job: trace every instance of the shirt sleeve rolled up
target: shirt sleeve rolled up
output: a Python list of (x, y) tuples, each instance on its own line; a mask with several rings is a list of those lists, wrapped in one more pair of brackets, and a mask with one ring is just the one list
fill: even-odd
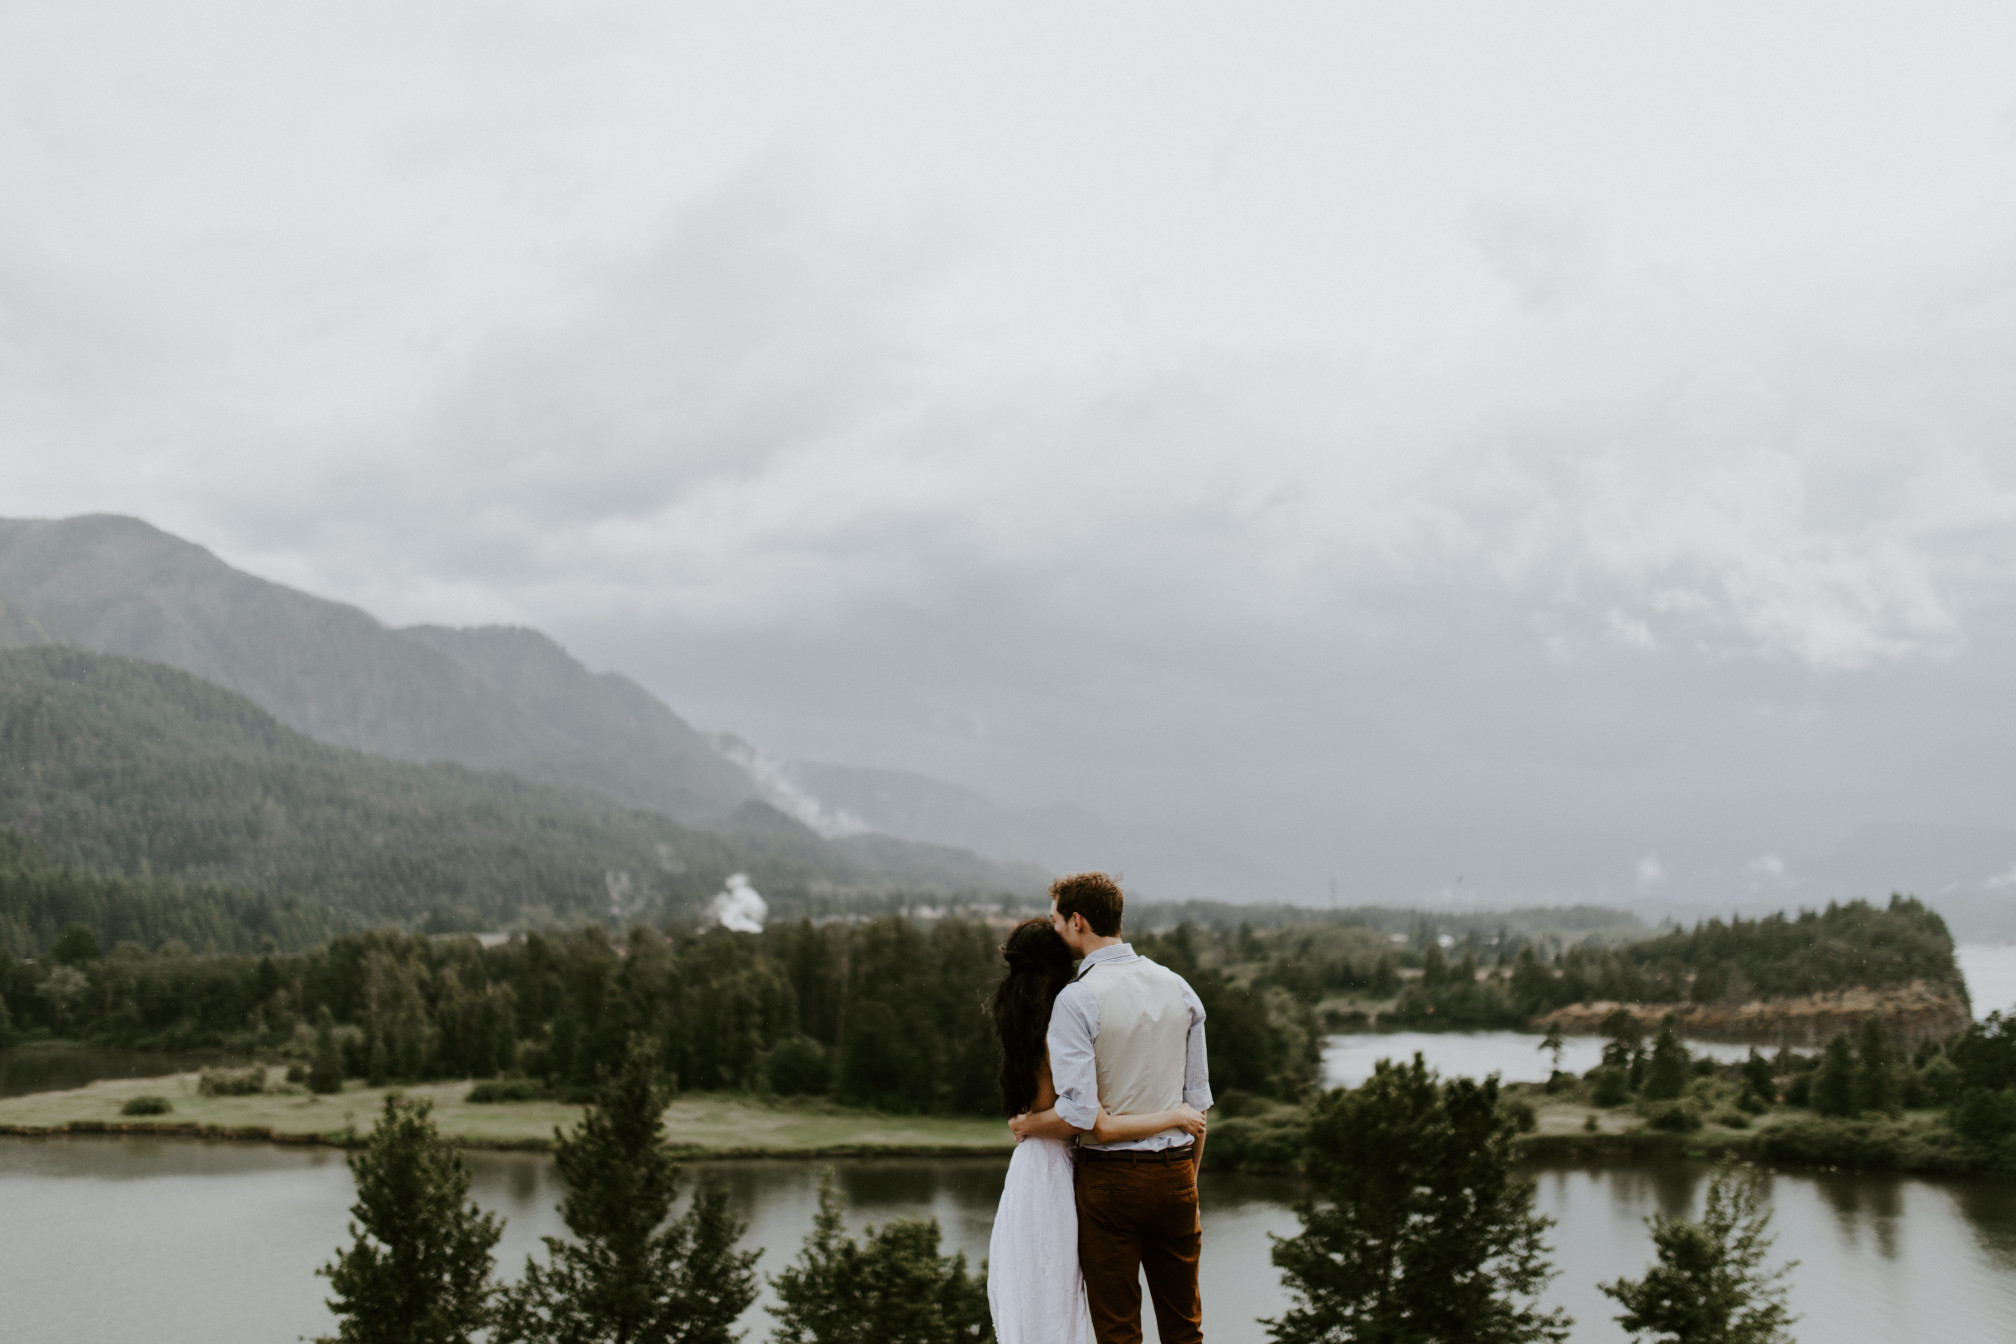
[(1046, 1038), (1053, 1084), (1057, 1093), (1056, 1114), (1075, 1129), (1090, 1130), (1095, 1124), (1099, 1102), (1094, 1044), (1098, 1026), (1098, 1003), (1090, 988), (1075, 982), (1060, 992), (1054, 1003)]

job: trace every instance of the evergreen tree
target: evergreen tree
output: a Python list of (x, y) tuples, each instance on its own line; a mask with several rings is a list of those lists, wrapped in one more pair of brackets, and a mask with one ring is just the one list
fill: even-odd
[(1438, 1081), (1417, 1053), (1410, 1067), (1380, 1061), (1369, 1081), (1354, 1091), (1332, 1091), (1315, 1102), (1308, 1138), (1310, 1193), (1296, 1206), (1304, 1231), (1276, 1242), (1273, 1257), (1298, 1305), (1266, 1324), (1276, 1344), (1327, 1344), (1347, 1340), (1433, 1340), (1441, 1344), (1518, 1344), (1565, 1339), (1568, 1321), (1560, 1312), (1542, 1312), (1535, 1299), (1552, 1272), (1542, 1235), (1551, 1222), (1532, 1211), (1533, 1185), (1514, 1173), (1516, 1121), (1500, 1111), (1497, 1079)]
[(1775, 1072), (1771, 1063), (1753, 1045), (1742, 1068), (1744, 1091), (1767, 1105), (1777, 1099), (1777, 1088)]
[(1691, 1056), (1679, 1037), (1676, 1018), (1670, 1014), (1663, 1021), (1655, 1039), (1644, 1081), (1643, 1095), (1649, 1099), (1660, 1100), (1677, 1099), (1685, 1093), (1690, 1075)]
[(1903, 1110), (1903, 1082), (1901, 1057), (1882, 1017), (1873, 1013), (1864, 1022), (1860, 1033), (1855, 1081), (1855, 1105), (1858, 1110), (1898, 1115)]
[(1829, 1042), (1813, 1075), (1809, 1091), (1810, 1103), (1815, 1111), (1821, 1115), (1844, 1116), (1854, 1113), (1856, 1106), (1856, 1062), (1848, 1036), (1841, 1032)]
[(1786, 1328), (1792, 1323), (1781, 1282), (1797, 1262), (1767, 1273), (1761, 1267), (1773, 1240), (1764, 1234), (1770, 1214), (1763, 1208), (1758, 1174), (1723, 1165), (1711, 1181), (1703, 1217), (1698, 1221), (1656, 1215), (1649, 1221), (1658, 1262), (1638, 1281), (1622, 1279), (1598, 1286), (1626, 1310), (1617, 1318), (1627, 1331), (1658, 1344), (1792, 1344)]
[(437, 1133), (430, 1115), (431, 1102), (388, 1096), (366, 1149), (350, 1160), (359, 1198), (352, 1208), (352, 1246), (317, 1272), (328, 1277), (335, 1295), (328, 1304), (341, 1319), (337, 1333), (320, 1344), (461, 1344), (490, 1322), (492, 1252), (501, 1232), (501, 1222), (467, 1200), (471, 1177), (465, 1163)]
[(341, 1091), (344, 1077), (341, 1053), (337, 1043), (333, 1019), (328, 1008), (324, 1006), (318, 1009), (315, 1043), (307, 1081), (312, 1093), (333, 1094)]
[(1964, 1082), (1964, 1076), (1942, 1048), (1919, 1069), (1917, 1081), (1923, 1104), (1947, 1107), (1957, 1100)]
[(8, 1048), (14, 1043), (14, 1031), (11, 1016), (4, 997), (0, 995), (0, 1051)]
[[(1565, 1035), (1559, 1023), (1555, 1022), (1549, 1025), (1548, 1029), (1537, 1049), (1551, 1054), (1552, 1073), (1560, 1073), (1565, 1045)], [(1521, 951), (1522, 964), (1532, 959), (1532, 950), (1528, 948)]]
[(939, 1254), (940, 1230), (936, 1220), (906, 1219), (867, 1230), (864, 1245), (843, 1236), (841, 1205), (830, 1167), (821, 1181), (818, 1215), (796, 1262), (771, 1280), (778, 1297), (776, 1344), (978, 1344), (994, 1340), (985, 1274), (969, 1275), (963, 1252), (948, 1258)]
[(1633, 1014), (1621, 1008), (1609, 1014), (1599, 1028), (1607, 1040), (1601, 1061), (1603, 1067), (1619, 1070), (1625, 1077), (1628, 1090), (1636, 1091), (1642, 1085), (1646, 1064), (1642, 1030)]
[(735, 1246), (745, 1227), (729, 1214), (725, 1186), (703, 1180), (687, 1213), (668, 1222), (680, 1185), (680, 1171), (665, 1147), (663, 1112), (670, 1099), (655, 1040), (633, 1035), (619, 1071), (604, 1078), (578, 1128), (557, 1135), (556, 1165), (567, 1190), (560, 1213), (574, 1239), (544, 1238), (549, 1264), (528, 1260), (523, 1282), (504, 1293), (497, 1340), (544, 1344), (732, 1344), (734, 1321), (755, 1298), (754, 1262), (761, 1252), (739, 1252)]
[(367, 1029), (367, 1046), (366, 1083), (368, 1087), (376, 1088), (385, 1086), (390, 1080), (390, 1059), (384, 1034), (380, 1031), (374, 1017)]

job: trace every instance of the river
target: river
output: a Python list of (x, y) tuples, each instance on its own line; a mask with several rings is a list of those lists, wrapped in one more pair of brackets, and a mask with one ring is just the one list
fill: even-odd
[[(352, 1187), (342, 1155), (324, 1150), (131, 1138), (0, 1141), (0, 1293), (7, 1339), (74, 1341), (78, 1344), (249, 1344), (315, 1334), (330, 1327), (315, 1269), (341, 1241)], [(1938, 1182), (1897, 1177), (1778, 1173), (1769, 1192), (1782, 1256), (1802, 1261), (1790, 1283), (1802, 1340), (1870, 1344), (2006, 1342), (2016, 1315), (2016, 1184)], [(1695, 1210), (1706, 1176), (1699, 1163), (1536, 1166), (1538, 1208), (1560, 1221), (1552, 1234), (1561, 1273), (1548, 1297), (1574, 1314), (1576, 1344), (1623, 1340), (1596, 1282), (1641, 1271), (1651, 1255), (1642, 1220), (1652, 1212)], [(1266, 1338), (1255, 1318), (1278, 1311), (1287, 1301), (1268, 1258), (1268, 1234), (1295, 1231), (1293, 1179), (1207, 1172), (1202, 1191), (1207, 1232), (1203, 1284), (1210, 1338), (1225, 1344)], [(983, 1258), (1004, 1161), (850, 1161), (837, 1167), (852, 1226), (912, 1215), (937, 1217), (951, 1247)], [(819, 1171), (813, 1163), (751, 1161), (714, 1164), (770, 1273), (791, 1258), (810, 1223)], [(473, 1154), (476, 1200), (509, 1219), (499, 1262), (515, 1271), (540, 1234), (557, 1233), (558, 1186), (550, 1160), (540, 1155)], [(758, 1305), (747, 1320), (753, 1340), (767, 1339), (770, 1323)]]

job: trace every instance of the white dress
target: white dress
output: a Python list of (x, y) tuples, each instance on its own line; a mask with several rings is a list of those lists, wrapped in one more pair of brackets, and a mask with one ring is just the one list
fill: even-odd
[(1078, 1255), (1072, 1157), (1069, 1145), (1057, 1139), (1031, 1138), (1016, 1144), (990, 1239), (988, 1282), (990, 1303), (998, 1344), (1092, 1344), (1093, 1338)]

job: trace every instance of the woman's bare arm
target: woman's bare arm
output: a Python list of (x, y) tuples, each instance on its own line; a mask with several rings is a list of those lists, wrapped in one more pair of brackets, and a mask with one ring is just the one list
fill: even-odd
[(1094, 1143), (1121, 1142), (1142, 1139), (1173, 1129), (1181, 1129), (1190, 1134), (1193, 1140), (1201, 1141), (1206, 1127), (1206, 1116), (1187, 1104), (1179, 1104), (1176, 1108), (1158, 1112), (1119, 1116), (1110, 1115), (1101, 1107), (1089, 1135)]

